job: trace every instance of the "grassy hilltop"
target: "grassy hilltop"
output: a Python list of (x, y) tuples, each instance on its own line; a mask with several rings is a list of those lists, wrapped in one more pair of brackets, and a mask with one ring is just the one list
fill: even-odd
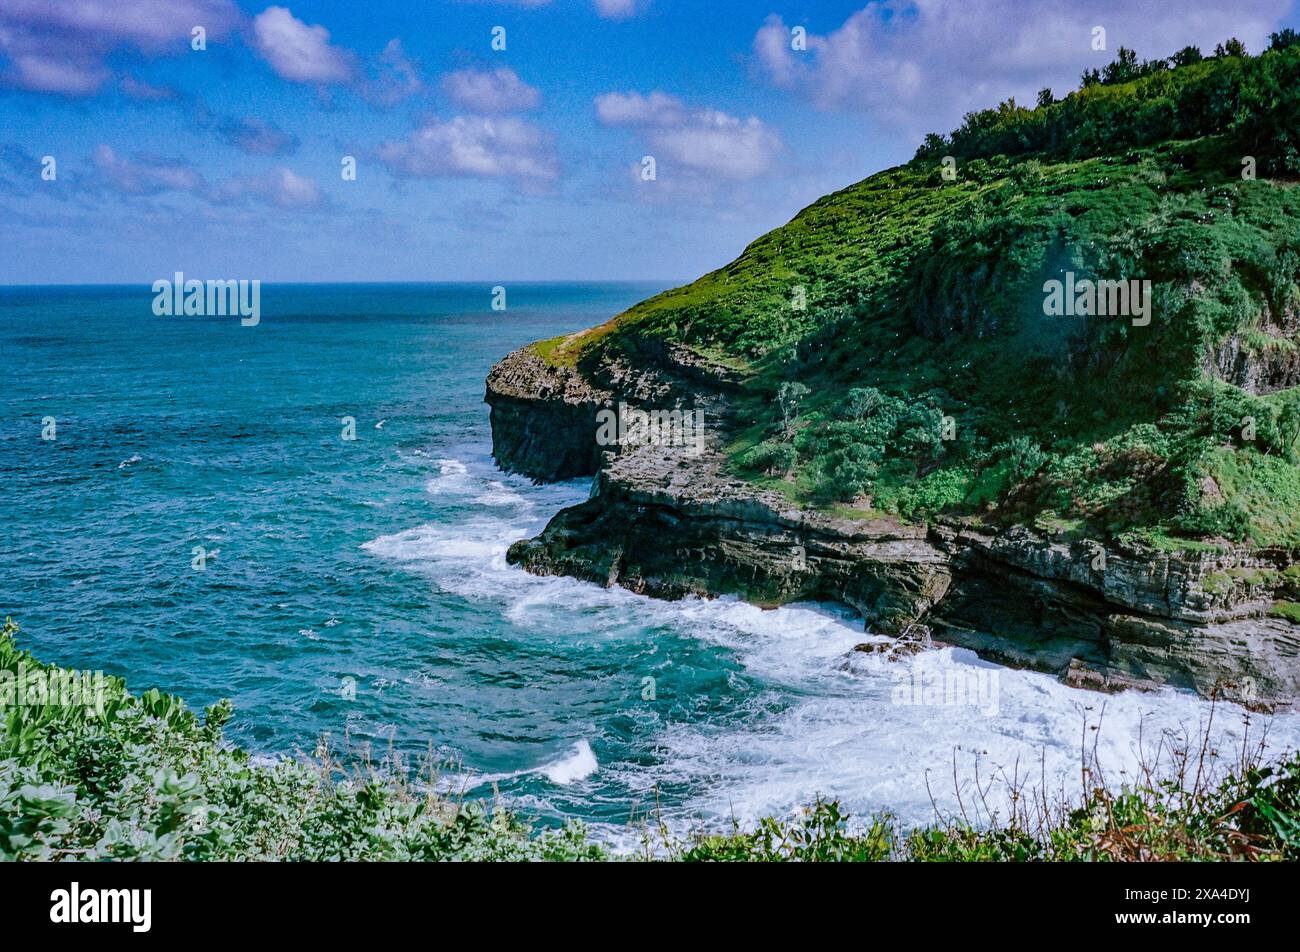
[[(1046, 89), (1033, 109), (1010, 102), (968, 116), (951, 136), (929, 135), (912, 161), (825, 197), (752, 244), (730, 265), (635, 306), (586, 334), (534, 345), (549, 362), (586, 367), (615, 356), (650, 358), (669, 342), (741, 373), (738, 428), (727, 450), (734, 471), (806, 505), (921, 517), (940, 512), (978, 513), (990, 521), (1036, 521), (1057, 530), (1179, 547), (1226, 540), (1288, 546), (1300, 544), (1300, 188), (1300, 37), (1286, 30), (1258, 57), (1231, 40), (1207, 58), (1189, 47), (1167, 60), (1139, 63), (1129, 50), (1058, 102)], [(1150, 322), (1141, 327), (1125, 316), (1046, 316), (1043, 284), (1069, 272), (1079, 280), (1151, 281)]]

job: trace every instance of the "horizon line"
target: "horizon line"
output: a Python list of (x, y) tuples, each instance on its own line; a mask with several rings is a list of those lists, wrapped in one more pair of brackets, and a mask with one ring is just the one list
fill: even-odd
[[(553, 285), (580, 284), (584, 285), (603, 284), (642, 284), (689, 283), (697, 279), (697, 278), (680, 279), (616, 278), (594, 279), (563, 278), (551, 279), (521, 279), (407, 280), (374, 280), (340, 281), (242, 279), (247, 280), (256, 280), (265, 285), (358, 286), (405, 285), (414, 286), (441, 285)], [(50, 282), (0, 283), (0, 289), (17, 288), (120, 288), (151, 287), (155, 280), (167, 280), (157, 278), (141, 281), (101, 282)], [(221, 279), (194, 279), (199, 280), (241, 280), (225, 278)]]

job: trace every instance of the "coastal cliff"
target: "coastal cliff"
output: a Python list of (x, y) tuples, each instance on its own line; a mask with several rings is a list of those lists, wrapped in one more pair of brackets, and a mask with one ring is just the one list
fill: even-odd
[[(499, 363), (488, 380), (495, 457), (503, 468), (539, 477), (595, 475), (591, 499), (557, 513), (541, 535), (512, 545), (508, 560), (538, 574), (566, 575), (662, 598), (732, 594), (764, 606), (809, 599), (841, 602), (859, 611), (871, 632), (894, 635), (904, 644), (926, 642), (964, 646), (991, 660), (1054, 673), (1073, 685), (1101, 690), (1170, 685), (1264, 709), (1290, 708), (1300, 696), (1300, 626), (1268, 614), (1274, 599), (1290, 592), (1297, 574), (1287, 552), (1211, 551), (1176, 554), (1111, 547), (1019, 526), (998, 530), (958, 517), (917, 524), (874, 514), (834, 516), (798, 508), (781, 496), (725, 474), (724, 459), (714, 448), (697, 454), (657, 445), (604, 453), (594, 438), (597, 401), (627, 398), (583, 383), (576, 370), (566, 370), (562, 387), (525, 348)], [(574, 394), (582, 394), (586, 426), (571, 421)]]
[[(989, 658), (1057, 673), (1072, 684), (1106, 690), (1166, 684), (1265, 708), (1294, 706), (1300, 696), (1300, 146), (1300, 43), (1261, 53), (1125, 72), (1028, 109), (1009, 103), (971, 115), (950, 136), (929, 135), (913, 160), (820, 199), (713, 273), (640, 303), (596, 328), (519, 349), (495, 367), (488, 381), (495, 455), (501, 467), (543, 480), (593, 475), (592, 498), (557, 515), (540, 537), (513, 545), (508, 557), (533, 572), (568, 574), (661, 597), (730, 593), (763, 605), (822, 598), (853, 606), (873, 632), (896, 636), (898, 651), (933, 641), (969, 647)], [(641, 414), (703, 412), (706, 440), (693, 446), (600, 433), (598, 417), (617, 406)], [(1242, 175), (1241, 155), (1253, 156), (1261, 175)]]

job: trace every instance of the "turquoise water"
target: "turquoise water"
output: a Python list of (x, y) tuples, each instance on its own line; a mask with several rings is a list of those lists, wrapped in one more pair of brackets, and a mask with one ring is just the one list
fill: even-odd
[[(1165, 729), (1196, 729), (1209, 708), (1185, 694), (1127, 695), (1109, 699), (1068, 690), (1047, 676), (994, 669), (961, 650), (931, 652), (933, 665), (996, 675), (997, 703), (940, 708), (898, 701), (899, 666), (851, 650), (866, 637), (860, 623), (831, 606), (802, 605), (767, 613), (729, 600), (664, 603), (571, 580), (534, 578), (504, 564), (508, 542), (538, 531), (558, 508), (586, 498), (587, 481), (540, 487), (494, 470), (482, 383), (493, 362), (522, 343), (593, 325), (658, 289), (645, 285), (509, 286), (507, 312), (492, 312), (489, 285), (264, 286), (261, 324), (242, 328), (236, 318), (154, 317), (149, 288), (0, 288), (0, 356), (5, 372), (0, 430), (5, 535), (0, 552), (0, 611), (22, 622), (24, 645), (50, 661), (127, 676), (134, 687), (157, 686), (199, 706), (227, 696), (238, 706), (229, 738), (267, 756), (294, 756), (328, 732), (336, 745), (436, 755), (447, 762), (444, 782), (486, 795), (494, 782), (509, 801), (543, 818), (581, 817), (619, 836), (631, 812), (658, 806), (675, 824), (787, 811), (819, 794), (840, 796), (855, 810), (891, 808), (907, 819), (926, 819), (931, 809), (925, 774), (944, 803), (955, 751), (964, 766), (1040, 763), (1072, 783), (1082, 723), (1106, 715), (1102, 752), (1120, 769), (1132, 763), (1139, 724), (1149, 740)], [(1267, 720), (1276, 746), (1295, 745), (1300, 727), (1292, 715)], [(1222, 711), (1215, 717), (1232, 741), (1241, 719)], [(356, 440), (343, 440), (341, 418), (355, 418)], [(204, 571), (192, 567), (196, 545), (210, 553)], [(56, 419), (56, 440), (41, 439), (46, 416)]]

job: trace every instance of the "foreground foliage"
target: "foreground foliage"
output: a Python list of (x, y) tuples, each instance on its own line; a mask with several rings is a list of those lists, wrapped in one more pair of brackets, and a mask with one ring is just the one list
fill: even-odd
[[(221, 728), (233, 712), (228, 702), (212, 705), (200, 719), (178, 700), (153, 690), (132, 696), (120, 679), (107, 679), (101, 705), (16, 705), (16, 672), (58, 672), (15, 646), (16, 626), (8, 620), (0, 634), (0, 677), (0, 725), (0, 860), (387, 860), (576, 861), (609, 859), (611, 854), (579, 825), (538, 832), (499, 807), (448, 799), (413, 781), (394, 763), (343, 770), (323, 745), (313, 758), (255, 765), (246, 753), (222, 743)], [(1051, 805), (1045, 796), (1018, 795), (1010, 818), (961, 814), (924, 829), (904, 830), (886, 815), (856, 824), (834, 801), (820, 801), (791, 819), (764, 819), (753, 829), (678, 838), (661, 828), (645, 827), (646, 858), (697, 861), (1300, 859), (1300, 754), (1269, 765), (1248, 754), (1222, 776), (1206, 766), (1210, 751), (1175, 754), (1179, 766), (1165, 780), (1149, 773), (1139, 784), (1112, 793), (1094, 772), (1085, 799)]]
[[(18, 706), (7, 698), (0, 725), (0, 858), (26, 860), (577, 860), (599, 858), (605, 854), (576, 827), (535, 836), (504, 810), (450, 800), (421, 788), (400, 772), (365, 766), (344, 771), (322, 746), (314, 758), (255, 765), (245, 752), (221, 743), (221, 728), (233, 712), (228, 701), (209, 707), (200, 719), (178, 700), (153, 690), (132, 696), (121, 679), (107, 678), (101, 710), (81, 705)], [(48, 672), (52, 670), (15, 646), (15, 625), (8, 621), (0, 637), (0, 672)]]

